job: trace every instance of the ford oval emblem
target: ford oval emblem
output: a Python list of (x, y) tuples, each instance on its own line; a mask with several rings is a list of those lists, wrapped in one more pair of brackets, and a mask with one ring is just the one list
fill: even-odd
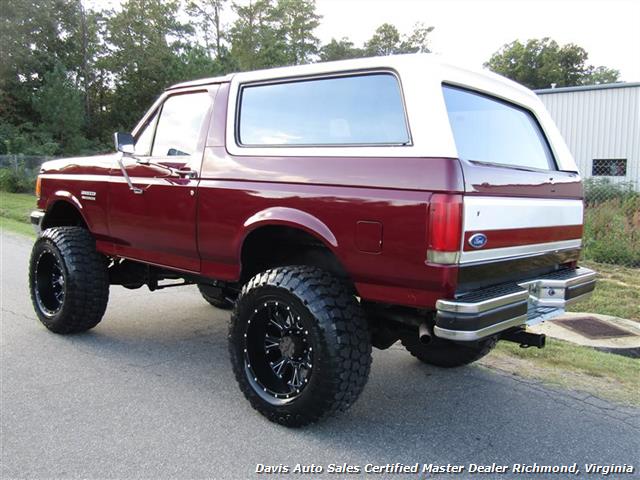
[(487, 238), (485, 234), (481, 233), (477, 233), (473, 235), (468, 239), (468, 241), (469, 245), (473, 248), (477, 249), (481, 248), (485, 246), (487, 242)]

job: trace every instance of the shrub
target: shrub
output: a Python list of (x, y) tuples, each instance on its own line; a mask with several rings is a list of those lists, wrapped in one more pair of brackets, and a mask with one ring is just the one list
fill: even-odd
[(585, 259), (605, 263), (617, 264), (640, 268), (640, 196), (634, 193), (612, 198), (604, 201), (587, 204), (585, 212), (585, 223), (584, 246), (583, 254)]
[(36, 175), (26, 169), (21, 168), (16, 171), (14, 168), (0, 168), (0, 190), (13, 193), (33, 193), (35, 188)]
[(589, 178), (584, 181), (585, 204), (589, 206), (599, 204), (614, 199), (624, 200), (630, 198), (637, 198), (640, 194), (636, 189), (637, 185), (633, 182), (622, 182), (614, 183), (608, 178)]

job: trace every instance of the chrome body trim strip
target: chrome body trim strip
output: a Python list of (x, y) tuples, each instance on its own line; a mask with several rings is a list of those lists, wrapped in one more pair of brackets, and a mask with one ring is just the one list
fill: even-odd
[[(538, 254), (570, 249), (580, 248), (582, 245), (582, 239), (575, 239), (573, 240), (567, 240), (552, 242), (532, 244), (473, 251), (462, 251), (460, 258), (460, 265), (465, 265), (472, 262), (476, 262), (492, 260), (507, 260), (514, 257), (525, 256), (529, 254)], [(490, 239), (490, 232), (487, 230), (486, 234)]]

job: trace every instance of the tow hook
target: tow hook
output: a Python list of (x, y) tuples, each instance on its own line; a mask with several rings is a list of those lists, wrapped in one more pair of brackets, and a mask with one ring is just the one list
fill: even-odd
[(500, 336), (500, 340), (503, 340), (518, 343), (521, 348), (536, 347), (540, 349), (545, 347), (546, 337), (544, 334), (537, 334), (525, 331), (524, 329), (519, 329), (505, 332)]

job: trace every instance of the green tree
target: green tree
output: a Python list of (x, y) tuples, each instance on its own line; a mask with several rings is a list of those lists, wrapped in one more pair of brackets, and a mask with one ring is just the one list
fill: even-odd
[(206, 51), (211, 58), (219, 58), (227, 54), (223, 44), (226, 34), (221, 23), (221, 18), (228, 0), (188, 0), (186, 4), (186, 12), (193, 20), (193, 22), (202, 38), (203, 46)]
[(279, 0), (272, 14), (276, 23), (277, 36), (284, 46), (287, 63), (295, 65), (310, 62), (312, 57), (318, 53), (319, 39), (312, 34), (319, 24), (320, 16), (315, 12), (315, 0)]
[(320, 60), (324, 62), (329, 61), (341, 60), (355, 58), (364, 57), (364, 52), (362, 49), (355, 47), (353, 43), (348, 38), (344, 37), (339, 40), (332, 38), (330, 42), (321, 47), (319, 53)]
[(231, 54), (237, 64), (239, 69), (243, 71), (286, 64), (285, 45), (285, 39), (280, 37), (274, 15), (275, 6), (272, 0), (255, 0), (246, 5), (232, 4), (237, 17), (230, 30)]
[(48, 134), (59, 146), (55, 153), (71, 154), (81, 151), (87, 147), (87, 141), (83, 134), (83, 130), (85, 122), (83, 98), (82, 92), (75, 85), (62, 65), (56, 65), (53, 70), (45, 75), (43, 83), (33, 97), (33, 108), (39, 114), (40, 120), (39, 128), (43, 133)]
[(609, 68), (604, 66), (600, 66), (596, 67), (591, 66), (586, 73), (585, 77), (582, 79), (582, 83), (586, 85), (593, 85), (613, 83), (620, 82), (619, 78), (620, 74), (619, 70)]
[(377, 28), (373, 36), (365, 43), (364, 50), (368, 56), (383, 56), (396, 54), (426, 52), (430, 52), (428, 35), (433, 31), (434, 27), (428, 27), (423, 23), (420, 22), (415, 24), (412, 31), (408, 34), (402, 35), (394, 25), (387, 23), (383, 24)]
[[(88, 144), (80, 136), (98, 136), (97, 122), (93, 121), (103, 106), (94, 101), (105, 88), (104, 77), (95, 66), (100, 43), (99, 36), (100, 14), (85, 10), (80, 0), (9, 0), (0, 11), (0, 43), (3, 61), (0, 65), (0, 122), (13, 126), (5, 132), (13, 132), (12, 149), (19, 147), (31, 152), (39, 150), (38, 141), (42, 142), (43, 149), (50, 154), (53, 143), (58, 152), (77, 153), (73, 150)], [(40, 90), (52, 95), (59, 93), (50, 82), (64, 77), (64, 88), (72, 88), (81, 99), (82, 111), (71, 109), (82, 127), (82, 132), (73, 131), (70, 135), (53, 139), (46, 131), (49, 125), (44, 117), (46, 111), (35, 108), (45, 102)], [(39, 101), (34, 101), (35, 94)]]
[(174, 0), (130, 0), (122, 5), (122, 10), (118, 13), (111, 13), (107, 21), (107, 34), (106, 39), (110, 53), (101, 62), (105, 69), (111, 73), (115, 87), (113, 94), (110, 116), (112, 128), (131, 128), (162, 91), (171, 84), (182, 79), (180, 73), (180, 55), (187, 51), (189, 38), (193, 31), (191, 27), (178, 21), (179, 4)]
[[(240, 4), (222, 0), (124, 0), (119, 11), (105, 10), (99, 2), (84, 0), (4, 0), (0, 13), (0, 122), (0, 151), (19, 153), (74, 154), (103, 149), (111, 143), (112, 132), (117, 129), (130, 129), (167, 85), (180, 81), (222, 74), (233, 71), (306, 63), (320, 59), (324, 61), (373, 55), (428, 51), (428, 37), (433, 28), (418, 23), (410, 33), (403, 35), (393, 25), (383, 24), (364, 48), (358, 48), (346, 38), (332, 41), (320, 48), (315, 32), (321, 18), (316, 11), (315, 0), (252, 0)], [(238, 16), (228, 30), (221, 21), (229, 4)], [(610, 77), (613, 73), (599, 68), (586, 72), (599, 82)]]
[(277, 0), (256, 0), (244, 5), (232, 4), (237, 17), (230, 29), (229, 34), (231, 45), (231, 56), (240, 70), (245, 70), (306, 63), (311, 61), (318, 52), (319, 40), (312, 34), (319, 23), (320, 16), (315, 13), (315, 0)]
[(5, 0), (0, 9), (0, 51), (2, 58), (0, 65), (0, 115), (3, 120), (16, 124), (27, 122), (37, 122), (37, 114), (32, 107), (32, 93), (42, 86), (46, 73), (52, 70), (56, 64), (67, 65), (74, 46), (71, 37), (74, 15), (73, 5), (67, 1), (57, 0)]
[(587, 52), (581, 47), (574, 44), (568, 44), (561, 46), (555, 41), (547, 37), (540, 39), (531, 39), (524, 43), (517, 40), (505, 45), (501, 49), (494, 53), (485, 65), (493, 71), (512, 79), (532, 89), (547, 88), (554, 84), (560, 87), (582, 85), (600, 81), (617, 81), (619, 72), (605, 67), (594, 67), (586, 64), (588, 57)]
[(179, 55), (179, 62), (175, 64), (176, 71), (172, 76), (176, 81), (184, 81), (221, 75), (237, 70), (232, 58), (226, 53), (224, 47), (221, 57), (213, 59), (210, 56), (210, 52), (200, 46), (186, 47)]
[(51, 156), (60, 152), (60, 146), (51, 136), (48, 132), (44, 132), (39, 125), (35, 125), (29, 121), (18, 126), (0, 120), (0, 154), (15, 154), (38, 155)]
[(434, 30), (434, 26), (427, 26), (422, 22), (415, 23), (411, 32), (404, 36), (403, 40), (400, 46), (401, 53), (430, 53), (431, 51), (429, 47), (429, 40), (428, 35)]
[(86, 9), (80, 0), (69, 0), (74, 6), (73, 28), (70, 33), (69, 39), (75, 47), (69, 56), (69, 60), (66, 65), (69, 74), (82, 93), (85, 121), (85, 134), (90, 138), (95, 138), (101, 135), (105, 119), (104, 112), (108, 106), (106, 101), (109, 97), (109, 89), (108, 80), (110, 75), (105, 69), (100, 60), (109, 54), (103, 39), (106, 31), (106, 18), (102, 13)]
[(365, 44), (365, 51), (370, 56), (382, 56), (391, 55), (397, 53), (400, 47), (400, 34), (397, 28), (393, 24), (385, 23), (377, 28), (373, 36)]

